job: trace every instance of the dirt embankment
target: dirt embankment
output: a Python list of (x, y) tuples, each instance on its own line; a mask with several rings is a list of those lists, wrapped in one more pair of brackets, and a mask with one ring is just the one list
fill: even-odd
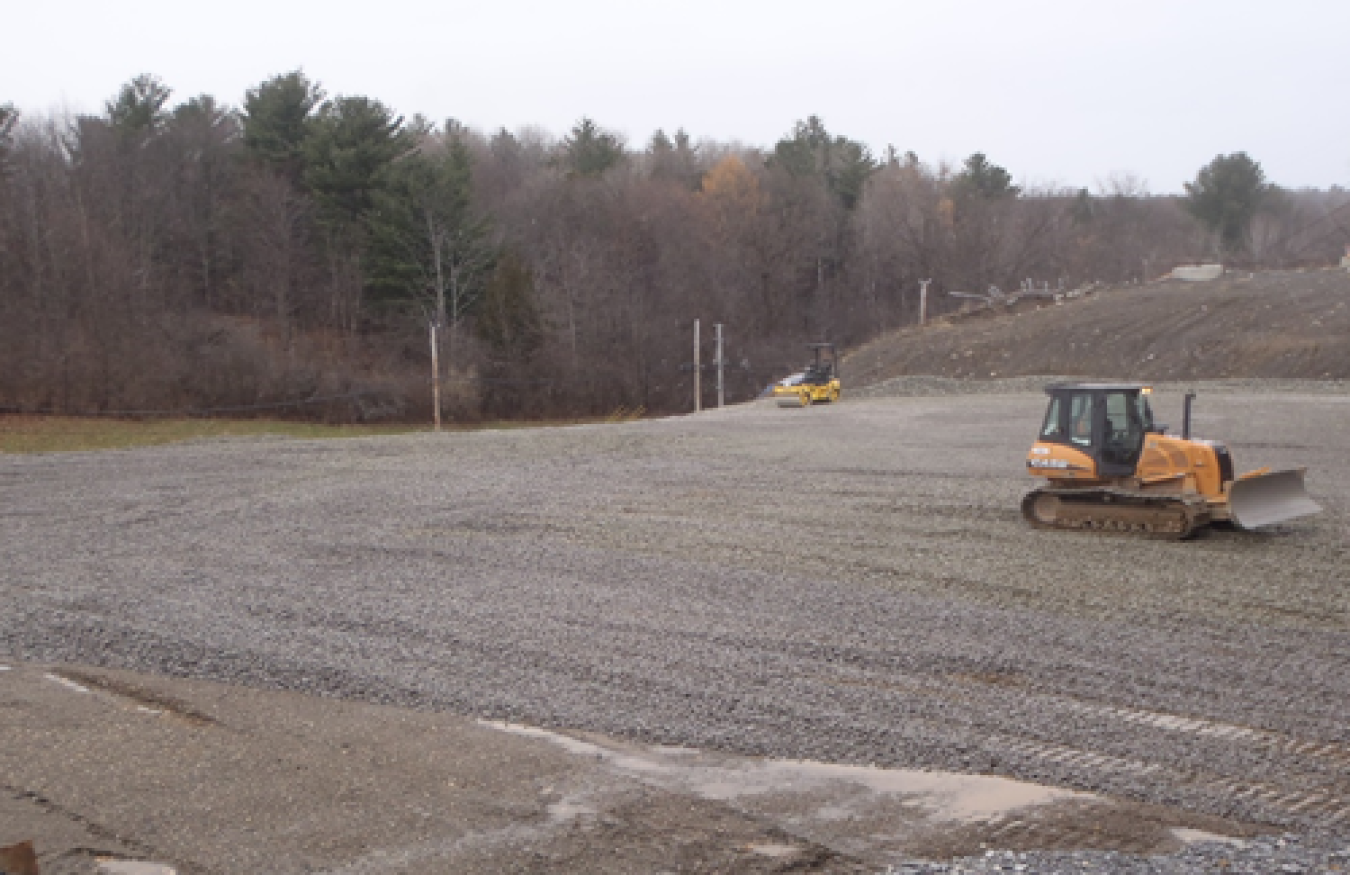
[(843, 372), (848, 383), (861, 387), (903, 375), (931, 375), (980, 379), (1028, 375), (1053, 374), (1155, 381), (1230, 378), (1350, 379), (1350, 271), (1335, 270), (1231, 274), (1211, 282), (1162, 281), (1141, 285), (1100, 289), (1057, 301), (1038, 297), (976, 309), (934, 322), (924, 328), (907, 328), (872, 342), (845, 357)]

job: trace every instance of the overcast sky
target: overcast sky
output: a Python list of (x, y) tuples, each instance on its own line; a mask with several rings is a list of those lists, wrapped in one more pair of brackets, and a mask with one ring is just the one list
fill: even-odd
[(247, 87), (299, 67), (331, 94), (366, 94), (409, 116), (453, 117), (484, 131), (535, 125), (560, 136), (584, 115), (641, 147), (656, 128), (767, 148), (809, 114), (820, 115), (830, 130), (867, 143), (879, 154), (889, 143), (933, 163), (982, 151), (1024, 183), (1090, 186), (1131, 173), (1155, 193), (1175, 192), (1214, 156), (1243, 150), (1263, 165), (1270, 180), (1289, 187), (1350, 186), (1350, 3), (1345, 0), (1111, 0), (974, 0), (967, 2), (856, 0), (556, 0), (382, 0), (230, 0), (220, 3), (33, 1), (6, 8), (0, 63), (0, 99), (30, 112), (98, 112), (125, 80), (151, 72), (173, 89), (175, 102), (203, 92), (238, 106)]

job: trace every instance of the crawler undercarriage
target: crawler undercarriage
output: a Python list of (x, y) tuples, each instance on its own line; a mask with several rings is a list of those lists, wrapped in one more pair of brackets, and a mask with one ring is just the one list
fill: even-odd
[(1197, 496), (1167, 495), (1150, 495), (1109, 488), (1063, 489), (1048, 487), (1034, 490), (1026, 495), (1022, 503), (1023, 516), (1038, 528), (1126, 532), (1167, 540), (1184, 540), (1194, 535), (1198, 529), (1215, 520), (1206, 500)]

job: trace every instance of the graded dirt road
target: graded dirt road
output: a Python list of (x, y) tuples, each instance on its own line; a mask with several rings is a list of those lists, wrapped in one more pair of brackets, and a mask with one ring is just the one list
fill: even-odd
[[(104, 666), (523, 724), (652, 748), (997, 775), (1101, 795), (1133, 808), (1137, 820), (1238, 834), (1256, 827), (1350, 835), (1350, 396), (1232, 389), (1207, 395), (1202, 385), (1195, 432), (1228, 441), (1239, 469), (1304, 465), (1323, 514), (1259, 534), (1218, 530), (1190, 543), (1029, 531), (1019, 517), (1024, 455), (1043, 409), (1043, 395), (1002, 394), (876, 399), (794, 411), (757, 404), (681, 418), (606, 426), (311, 442), (245, 439), (136, 451), (0, 459), (4, 560), (0, 573), (0, 657), (16, 664)], [(992, 816), (911, 851), (937, 854), (997, 847), (1111, 847), (1142, 853), (1164, 847), (1156, 833), (1069, 813), (1054, 817)], [(773, 815), (820, 850), (817, 869), (881, 865), (901, 851), (839, 836), (782, 810)], [(15, 724), (0, 727), (5, 790), (60, 806), (76, 778), (48, 778), (16, 748)], [(116, 831), (148, 850), (187, 848), (152, 816)], [(654, 841), (660, 818), (638, 839), (611, 825), (613, 846)], [(339, 871), (337, 851), (315, 870), (281, 859), (272, 871)], [(1159, 397), (1160, 419), (1178, 423), (1180, 399)], [(199, 857), (202, 871), (250, 871)], [(735, 794), (721, 794), (726, 810), (749, 816)]]

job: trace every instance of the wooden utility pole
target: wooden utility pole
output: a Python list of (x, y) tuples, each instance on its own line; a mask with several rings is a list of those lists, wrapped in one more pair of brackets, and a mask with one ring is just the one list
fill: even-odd
[(701, 368), (700, 357), (699, 320), (695, 319), (693, 324), (694, 354), (693, 362), (694, 386), (694, 408), (695, 412), (701, 411), (701, 385), (700, 378)]
[(716, 343), (717, 390), (717, 404), (718, 408), (724, 407), (724, 380), (722, 323), (715, 323)]
[(430, 335), (432, 370), (434, 421), (434, 430), (440, 432), (442, 423), (441, 416), (441, 394), (438, 347), (438, 323), (434, 318), (430, 324)]

